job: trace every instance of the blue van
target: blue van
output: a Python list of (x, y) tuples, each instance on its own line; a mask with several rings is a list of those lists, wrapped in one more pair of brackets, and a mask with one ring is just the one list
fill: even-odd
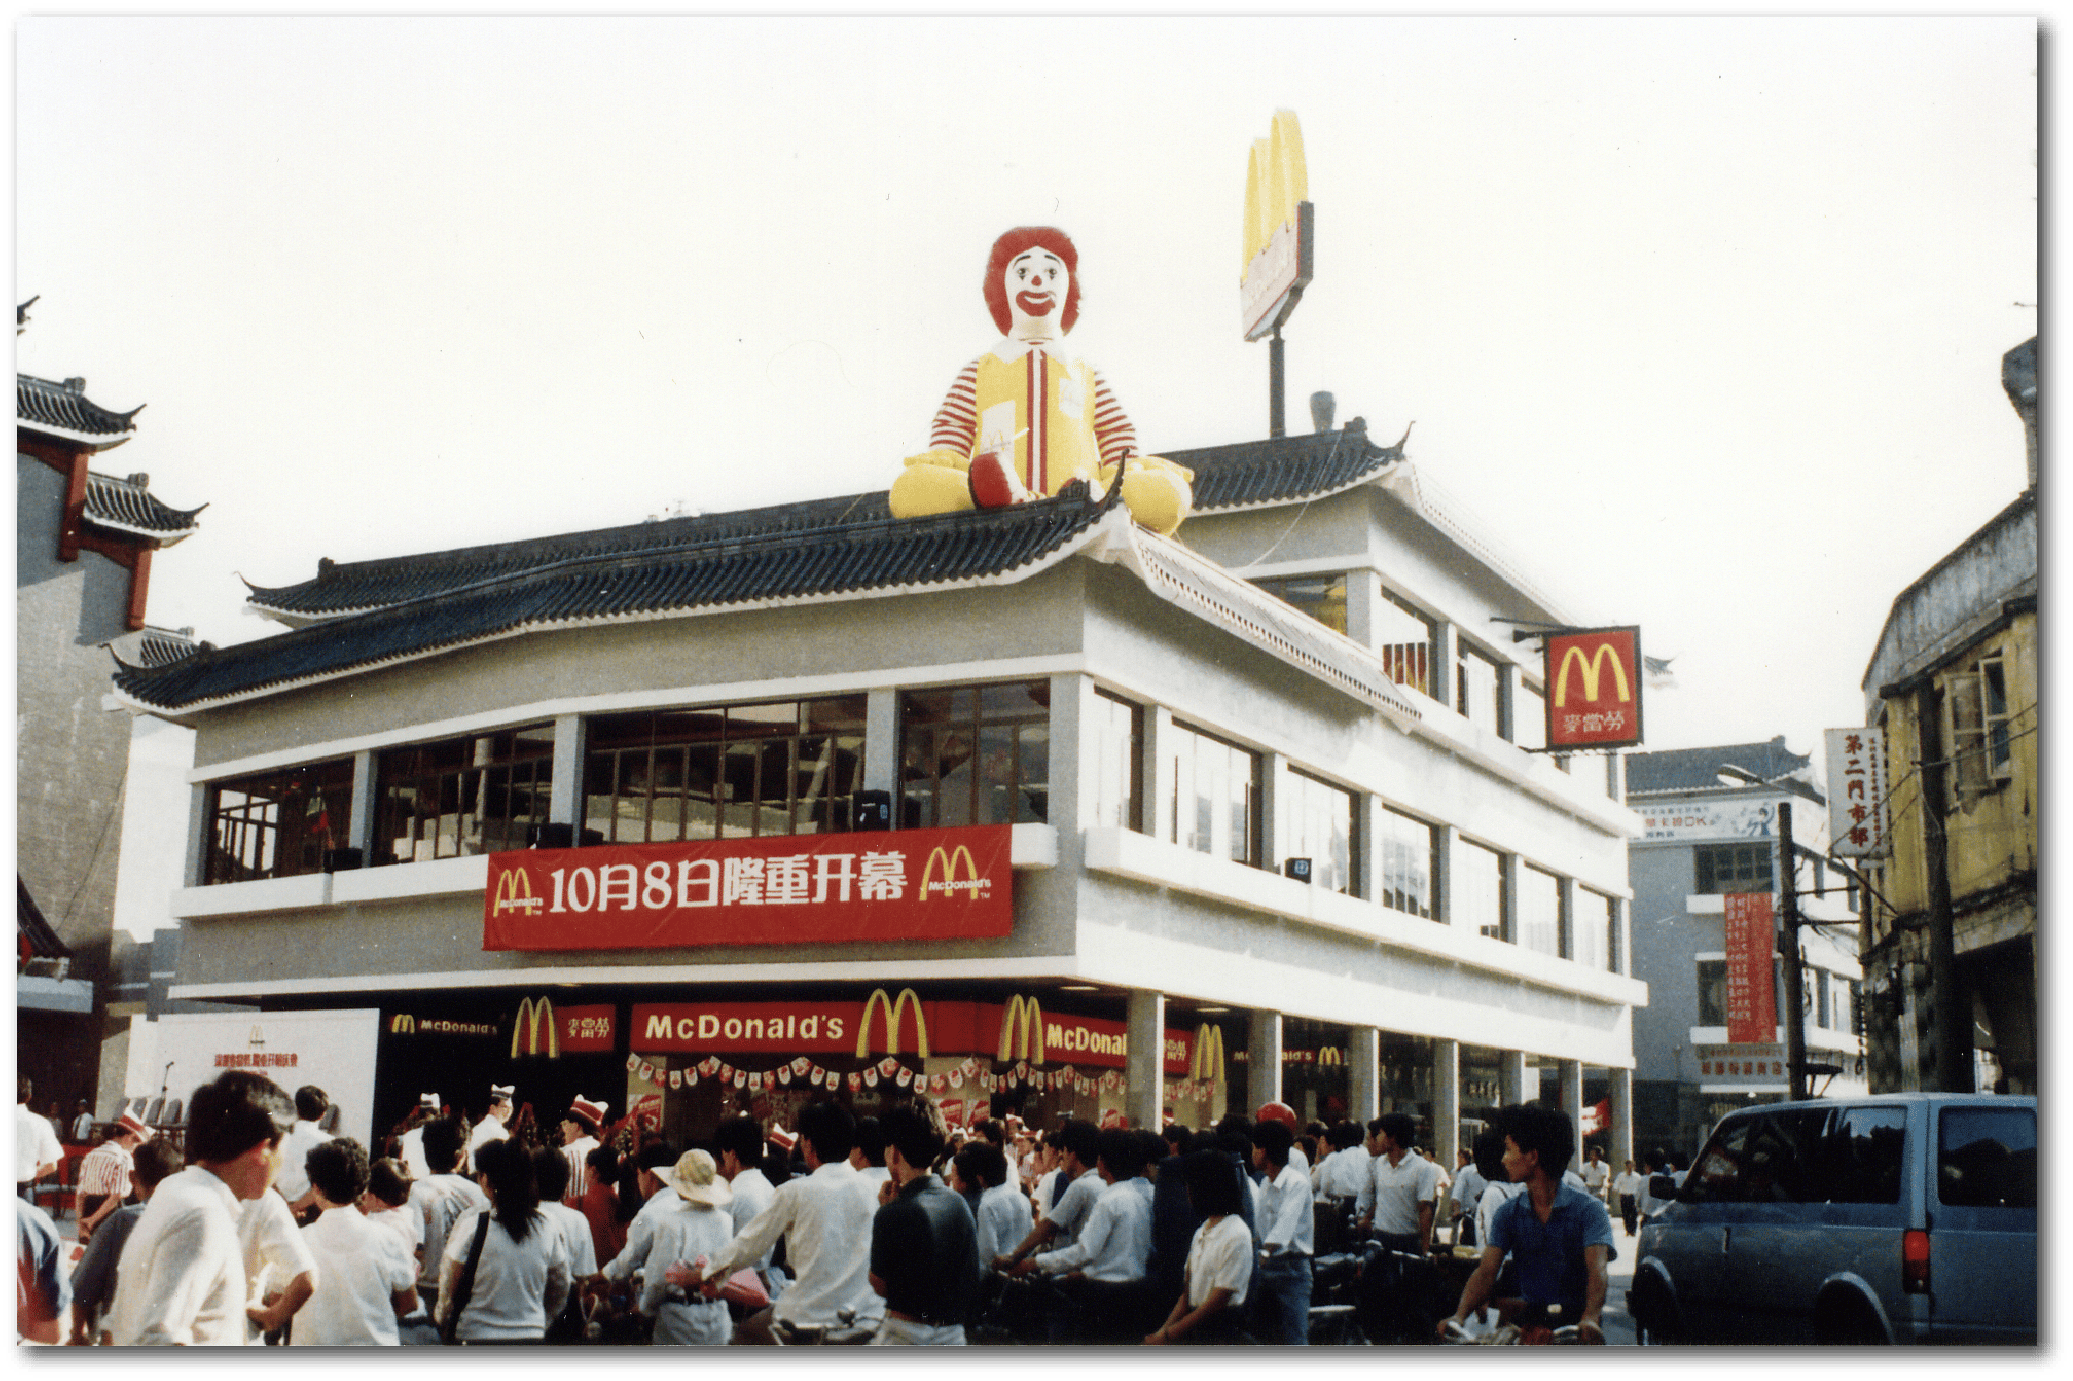
[[(1644, 1342), (2035, 1344), (2037, 1337), (2037, 1135), (2035, 1098), (1991, 1095), (1896, 1094), (1751, 1106), (1722, 1118), (1666, 1208), (1642, 1227), (1627, 1307)], [(1673, 1188), (1665, 1183), (1650, 1192), (1669, 1199)]]

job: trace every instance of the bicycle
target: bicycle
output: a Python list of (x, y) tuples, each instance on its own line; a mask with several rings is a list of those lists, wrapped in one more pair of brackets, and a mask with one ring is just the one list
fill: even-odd
[(777, 1319), (772, 1319), (771, 1332), (774, 1341), (781, 1346), (855, 1346), (868, 1344), (876, 1334), (875, 1326), (858, 1326), (856, 1309), (849, 1307), (838, 1309), (837, 1324), (817, 1326), (796, 1325)]

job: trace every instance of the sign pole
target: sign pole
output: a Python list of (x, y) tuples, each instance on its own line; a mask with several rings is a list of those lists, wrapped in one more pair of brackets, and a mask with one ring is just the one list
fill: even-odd
[(1270, 342), (1270, 438), (1282, 438), (1285, 434), (1284, 391), (1284, 347), (1282, 334), (1278, 325), (1274, 329)]
[(1800, 921), (1796, 883), (1796, 864), (1792, 827), (1792, 805), (1781, 801), (1777, 807), (1778, 851), (1781, 902), (1779, 910), (1779, 944), (1783, 970), (1785, 1014), (1784, 1019), (1790, 1099), (1801, 1100), (1808, 1098), (1808, 1078), (1803, 1001), (1803, 977), (1798, 932)]

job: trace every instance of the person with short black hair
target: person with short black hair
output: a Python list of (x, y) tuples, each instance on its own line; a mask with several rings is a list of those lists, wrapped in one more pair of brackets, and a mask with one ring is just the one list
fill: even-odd
[(1262, 1120), (1253, 1129), (1254, 1164), (1265, 1176), (1257, 1209), (1261, 1235), (1259, 1272), (1253, 1287), (1255, 1330), (1265, 1343), (1306, 1347), (1312, 1282), (1311, 1261), (1314, 1239), (1313, 1201), (1308, 1177), (1289, 1162), (1293, 1134), (1283, 1122)]
[(1052, 1136), (1062, 1155), (1058, 1175), (1066, 1183), (1062, 1193), (1054, 1190), (1055, 1204), (1037, 1204), (1034, 1227), (1010, 1253), (992, 1263), (996, 1269), (1013, 1272), (1015, 1267), (1033, 1252), (1046, 1249), (1059, 1251), (1071, 1244), (1106, 1185), (1096, 1170), (1100, 1130), (1093, 1122), (1073, 1118)]
[[(463, 1167), (472, 1169), (474, 1153), (487, 1141), (507, 1139), (511, 1135), (508, 1125), (514, 1109), (515, 1086), (493, 1086), (489, 1088), (487, 1109), (484, 1116), (470, 1132)], [(565, 1185), (579, 1169), (571, 1164), (562, 1178)]]
[(465, 1130), (458, 1118), (442, 1117), (426, 1122), (423, 1127), (422, 1148), (427, 1163), (434, 1172), (412, 1182), (409, 1201), (420, 1222), (420, 1248), (417, 1289), (427, 1317), (431, 1317), (437, 1305), (441, 1267), (449, 1237), (458, 1218), (469, 1211), (488, 1207), (488, 1200), (477, 1182), (458, 1172), (465, 1147)]
[(289, 1341), (296, 1346), (395, 1346), (399, 1341), (397, 1319), (416, 1309), (415, 1265), (396, 1236), (368, 1222), (357, 1203), (367, 1190), (369, 1169), (365, 1151), (355, 1139), (334, 1139), (317, 1144), (306, 1153), (305, 1170), (320, 1211), (317, 1221), (302, 1229), (302, 1237), (317, 1265), (315, 1292), (297, 1316)]
[(1361, 1232), (1373, 1228), (1375, 1238), (1393, 1250), (1422, 1255), (1429, 1251), (1441, 1175), (1438, 1167), (1418, 1154), (1413, 1146), (1416, 1121), (1408, 1114), (1393, 1111), (1368, 1123), (1373, 1136), (1370, 1175), (1355, 1200)]
[(1625, 1160), (1623, 1171), (1613, 1179), (1611, 1188), (1619, 1209), (1626, 1233), (1631, 1237), (1638, 1232), (1638, 1209), (1640, 1196), (1646, 1186), (1645, 1178), (1638, 1173), (1634, 1160)]
[[(527, 1152), (532, 1159), (541, 1215), (546, 1219), (549, 1230), (558, 1234), (569, 1262), (572, 1282), (580, 1281), (598, 1272), (592, 1229), (585, 1214), (564, 1201), (569, 1165), (559, 1148), (541, 1146)], [(551, 1343), (576, 1343), (582, 1340), (584, 1322), (578, 1295), (573, 1289), (563, 1311), (550, 1321), (546, 1339)], [(510, 1138), (490, 1138), (491, 1141), (503, 1141)]]
[(1613, 1240), (1605, 1205), (1580, 1186), (1565, 1183), (1563, 1174), (1575, 1152), (1575, 1130), (1566, 1112), (1529, 1104), (1503, 1110), (1498, 1123), (1505, 1141), (1504, 1168), (1511, 1181), (1526, 1187), (1494, 1213), (1480, 1262), (1465, 1286), (1451, 1322), (1457, 1326), (1482, 1307), (1490, 1296), (1507, 1253), (1515, 1263), (1523, 1306), (1521, 1324), (1555, 1327), (1575, 1321), (1585, 1343), (1604, 1343), (1600, 1317), (1607, 1291), (1606, 1265)]
[(1136, 1134), (1125, 1128), (1108, 1128), (1096, 1132), (1094, 1173), (1086, 1178), (1101, 1187), (1077, 1232), (1059, 1248), (1037, 1253), (1013, 1269), (1018, 1276), (1032, 1269), (1067, 1278), (1069, 1292), (1076, 1295), (1089, 1321), (1091, 1336), (1084, 1341), (1117, 1342), (1139, 1335), (1145, 1323), (1145, 1278), (1151, 1243), (1151, 1197), (1142, 1179), (1143, 1147)]
[[(72, 1344), (83, 1345), (93, 1342), (96, 1316), (112, 1305), (118, 1274), (118, 1262), (130, 1235), (160, 1183), (185, 1166), (181, 1152), (161, 1138), (139, 1144), (132, 1157), (131, 1178), (142, 1201), (119, 1208), (104, 1219), (72, 1272), (73, 1299)], [(109, 1336), (105, 1331), (100, 1336), (104, 1342)]]
[[(945, 1147), (947, 1129), (940, 1109), (925, 1097), (913, 1096), (892, 1105), (878, 1122), (893, 1198), (875, 1212), (871, 1234), (869, 1284), (885, 1301), (884, 1316), (872, 1340), (873, 1345), (961, 1346), (965, 1344), (964, 1323), (976, 1300), (979, 1262), (974, 1219), (964, 1200), (929, 1170)], [(999, 1154), (998, 1148), (980, 1140), (972, 1146)]]
[(800, 1112), (799, 1131), (809, 1172), (777, 1186), (770, 1207), (761, 1212), (703, 1268), (670, 1266), (668, 1280), (684, 1288), (705, 1288), (711, 1297), (728, 1276), (765, 1256), (780, 1235), (785, 1238), (788, 1264), (797, 1278), (774, 1304), (738, 1324), (731, 1342), (737, 1345), (774, 1345), (773, 1325), (821, 1329), (839, 1326), (843, 1309), (854, 1310), (857, 1327), (874, 1327), (883, 1313), (883, 1301), (869, 1284), (869, 1244), (876, 1207), (847, 1158), (856, 1126), (852, 1115), (839, 1104), (817, 1100)]
[(886, 1162), (882, 1128), (878, 1117), (866, 1116), (857, 1120), (854, 1143), (848, 1157), (850, 1165), (857, 1170), (861, 1179), (867, 1186), (875, 1207), (889, 1200), (893, 1191)]
[[(713, 1134), (718, 1173), (730, 1186), (731, 1198), (726, 1206), (734, 1233), (739, 1233), (774, 1201), (776, 1189), (763, 1170), (766, 1142), (757, 1121), (744, 1115), (723, 1120)], [(773, 1265), (775, 1245), (751, 1264), (773, 1300), (782, 1293), (785, 1278)]]
[(1006, 1181), (1006, 1158), (998, 1147), (982, 1141), (968, 1146), (955, 1157), (955, 1172), (968, 1190), (977, 1190), (977, 1206), (974, 1215), (979, 1274), (984, 1275), (994, 1257), (1024, 1239), (1034, 1222), (1029, 1197)]
[(239, 1206), (271, 1191), (282, 1140), (294, 1124), (294, 1107), (285, 1093), (265, 1078), (233, 1070), (196, 1090), (188, 1104), (186, 1143), (192, 1164), (162, 1181), (125, 1245), (108, 1328), (114, 1345), (244, 1345), (247, 1341), (247, 1278), (239, 1231)]
[(295, 1090), (294, 1098), (298, 1119), (282, 1146), (282, 1169), (274, 1184), (301, 1222), (313, 1221), (317, 1212), (305, 1168), (308, 1152), (317, 1145), (329, 1140), (331, 1135), (318, 1124), (332, 1106), (328, 1094), (318, 1086), (308, 1085)]
[(1243, 1191), (1224, 1152), (1212, 1146), (1188, 1153), (1179, 1168), (1193, 1211), (1204, 1218), (1193, 1238), (1185, 1260), (1182, 1289), (1164, 1323), (1143, 1341), (1150, 1346), (1178, 1343), (1229, 1343), (1243, 1341), (1242, 1314), (1253, 1275), (1255, 1261), (1253, 1233), (1239, 1214)]
[(392, 1157), (373, 1161), (369, 1168), (369, 1183), (358, 1204), (369, 1222), (394, 1234), (402, 1242), (414, 1268), (422, 1229), (422, 1221), (409, 1207), (411, 1182), (401, 1161)]
[(657, 1138), (642, 1144), (629, 1159), (637, 1173), (641, 1205), (628, 1228), (629, 1236), (638, 1231), (642, 1220), (654, 1212), (673, 1211), (676, 1200), (669, 1194), (669, 1185), (661, 1172), (677, 1163), (679, 1156), (675, 1148), (665, 1140)]

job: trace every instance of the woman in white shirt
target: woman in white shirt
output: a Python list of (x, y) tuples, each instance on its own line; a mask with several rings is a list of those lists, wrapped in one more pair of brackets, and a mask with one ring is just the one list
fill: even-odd
[(1193, 1211), (1208, 1215), (1192, 1239), (1184, 1270), (1183, 1289), (1163, 1325), (1144, 1340), (1149, 1346), (1176, 1343), (1233, 1343), (1242, 1341), (1241, 1312), (1252, 1275), (1254, 1254), (1253, 1235), (1241, 1215), (1239, 1177), (1233, 1173), (1230, 1158), (1218, 1150), (1190, 1152), (1181, 1165)]
[(456, 1220), (448, 1237), (441, 1271), (438, 1307), (441, 1323), (452, 1317), (454, 1298), (479, 1233), (482, 1243), (471, 1291), (458, 1317), (455, 1334), (464, 1344), (542, 1342), (549, 1319), (560, 1312), (570, 1287), (572, 1268), (560, 1234), (550, 1229), (538, 1209), (538, 1195), (531, 1158), (524, 1147), (506, 1139), (487, 1143), (477, 1151), (477, 1178), (490, 1200), (490, 1210), (471, 1209)]

